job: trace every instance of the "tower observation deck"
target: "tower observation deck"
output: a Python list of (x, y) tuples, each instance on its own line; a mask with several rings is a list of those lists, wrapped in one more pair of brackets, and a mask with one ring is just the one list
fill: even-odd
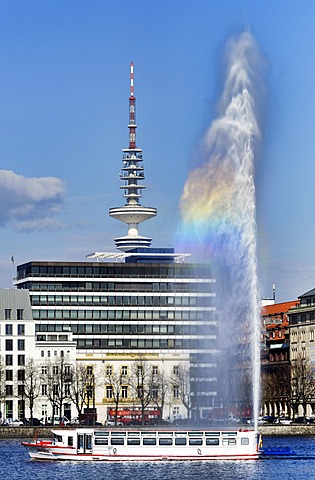
[(157, 209), (152, 207), (145, 207), (140, 204), (140, 199), (142, 196), (142, 190), (146, 187), (141, 183), (145, 178), (144, 173), (142, 149), (136, 146), (136, 118), (135, 113), (136, 99), (134, 93), (134, 66), (132, 62), (130, 65), (130, 86), (129, 109), (129, 147), (123, 150), (122, 166), (120, 176), (123, 183), (120, 188), (124, 190), (123, 196), (126, 200), (125, 206), (119, 207), (109, 208), (109, 215), (127, 224), (128, 226), (128, 235), (114, 239), (117, 248), (122, 251), (127, 252), (132, 249), (139, 248), (149, 248), (153, 239), (139, 235), (138, 228), (139, 223), (143, 222), (157, 215)]

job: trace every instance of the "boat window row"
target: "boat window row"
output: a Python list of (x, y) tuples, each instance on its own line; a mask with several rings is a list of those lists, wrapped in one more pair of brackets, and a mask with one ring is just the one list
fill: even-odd
[[(209, 325), (177, 325), (163, 324), (165, 325), (157, 324), (126, 324), (124, 323), (120, 324), (112, 323), (90, 324), (83, 323), (81, 324), (71, 324), (70, 329), (74, 334), (120, 334), (149, 334), (154, 335), (156, 334), (161, 335), (166, 334), (170, 335), (174, 334), (179, 335), (185, 335), (196, 334), (201, 332), (206, 333), (213, 333), (213, 327), (209, 328)], [(36, 327), (36, 333), (43, 332), (55, 332), (70, 331), (68, 329), (62, 330), (63, 324), (38, 324)]]
[(110, 310), (106, 309), (102, 310), (75, 310), (77, 309), (69, 310), (58, 310), (53, 309), (49, 310), (43, 309), (33, 309), (33, 318), (37, 320), (39, 319), (46, 320), (46, 319), (53, 320), (64, 319), (68, 320), (77, 319), (85, 321), (88, 320), (143, 320), (187, 320), (192, 321), (201, 320), (209, 321), (209, 317), (212, 318), (212, 310), (205, 311), (201, 310), (197, 311), (189, 310), (184, 311), (168, 310)]
[(155, 339), (141, 338), (143, 339), (123, 338), (119, 339), (119, 338), (106, 339), (102, 338), (81, 338), (77, 338), (77, 349), (101, 349), (105, 348), (128, 349), (171, 349), (202, 349), (209, 350), (215, 348), (215, 342), (212, 340), (204, 338), (196, 337), (197, 338), (175, 339), (165, 338)]
[[(159, 438), (151, 437), (136, 438), (112, 437), (110, 439), (107, 437), (100, 437), (95, 439), (95, 445), (111, 445), (115, 446), (122, 445), (141, 446), (139, 445), (148, 446), (154, 446), (158, 445), (163, 446), (183, 446), (187, 445), (194, 446), (201, 446), (205, 445), (210, 446), (220, 446), (220, 437), (212, 438), (194, 438), (178, 437), (173, 439), (172, 437)], [(236, 439), (229, 439), (234, 441), (233, 443), (229, 443), (229, 445), (236, 444)]]
[(145, 277), (149, 276), (156, 277), (188, 277), (208, 276), (209, 272), (209, 267), (201, 265), (187, 266), (183, 264), (161, 265), (155, 264), (137, 265), (125, 264), (121, 265), (105, 263), (97, 266), (86, 264), (88, 265), (36, 265), (32, 264), (20, 266), (17, 269), (18, 280), (27, 276), (79, 276), (83, 277), (88, 276), (120, 276), (129, 278), (132, 277)]

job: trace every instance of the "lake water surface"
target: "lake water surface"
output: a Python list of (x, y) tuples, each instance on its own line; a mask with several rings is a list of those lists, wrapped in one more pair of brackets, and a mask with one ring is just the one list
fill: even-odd
[(0, 440), (0, 480), (31, 480), (35, 479), (52, 480), (173, 480), (222, 480), (241, 480), (245, 479), (256, 480), (300, 480), (315, 479), (315, 437), (296, 437), (269, 437), (264, 439), (264, 446), (288, 446), (297, 452), (297, 458), (291, 459), (267, 459), (255, 461), (220, 461), (198, 462), (173, 462), (115, 463), (111, 464), (103, 462), (44, 462), (30, 460), (27, 451), (20, 444), (20, 440)]

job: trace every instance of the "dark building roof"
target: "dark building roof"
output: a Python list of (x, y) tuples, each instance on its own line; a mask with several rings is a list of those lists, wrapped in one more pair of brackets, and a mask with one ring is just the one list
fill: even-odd
[(298, 297), (299, 299), (302, 298), (311, 296), (315, 296), (315, 288), (313, 288), (313, 289), (305, 293)]

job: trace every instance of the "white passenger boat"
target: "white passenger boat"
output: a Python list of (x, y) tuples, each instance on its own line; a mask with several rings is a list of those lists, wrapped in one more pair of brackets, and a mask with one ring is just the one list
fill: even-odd
[(79, 428), (77, 429), (65, 429), (51, 430), (54, 436), (52, 440), (35, 440), (21, 442), (27, 449), (31, 458), (40, 460), (105, 461), (199, 461), (226, 459), (255, 459), (259, 458), (258, 437), (257, 432), (246, 430), (188, 430), (184, 431), (178, 430), (142, 430)]

